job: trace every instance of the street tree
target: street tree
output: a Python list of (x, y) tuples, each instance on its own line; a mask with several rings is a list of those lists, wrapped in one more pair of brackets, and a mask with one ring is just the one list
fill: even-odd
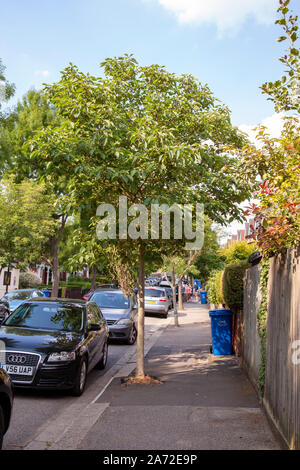
[(41, 160), (49, 175), (64, 175), (69, 194), (78, 208), (92, 204), (111, 204), (118, 212), (121, 204), (120, 197), (126, 198), (129, 213), (127, 218), (133, 233), (129, 238), (123, 219), (116, 221), (116, 237), (111, 231), (106, 237), (129, 267), (138, 266), (138, 336), (136, 377), (140, 379), (144, 377), (144, 286), (145, 261), (154, 252), (159, 250), (163, 253), (166, 240), (151, 238), (148, 225), (141, 222), (143, 215), (148, 214), (153, 204), (191, 204), (202, 203), (211, 219), (219, 223), (242, 217), (238, 204), (246, 198), (249, 193), (247, 186), (240, 184), (239, 178), (233, 176), (232, 171), (236, 163), (235, 158), (224, 152), (224, 145), (229, 143), (241, 148), (245, 138), (231, 125), (229, 109), (215, 98), (209, 88), (190, 75), (177, 76), (158, 65), (140, 66), (132, 56), (126, 55), (122, 57), (109, 59), (103, 63), (104, 77), (95, 77), (82, 73), (72, 64), (65, 69), (59, 82), (46, 87), (48, 97), (64, 120), (64, 125), (49, 127), (35, 136), (32, 142), (32, 158)]

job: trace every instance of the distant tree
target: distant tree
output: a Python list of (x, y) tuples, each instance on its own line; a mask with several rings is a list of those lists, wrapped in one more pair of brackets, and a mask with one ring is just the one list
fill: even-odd
[(53, 105), (48, 100), (44, 93), (39, 91), (30, 90), (11, 112), (7, 114), (0, 127), (0, 152), (1, 158), (5, 163), (4, 167), (6, 172), (13, 171), (17, 182), (21, 182), (25, 178), (31, 178), (42, 181), (46, 187), (48, 193), (53, 195), (53, 206), (51, 210), (51, 214), (55, 222), (56, 231), (49, 235), (49, 249), (44, 255), (51, 267), (53, 279), (52, 296), (58, 296), (59, 278), (59, 249), (67, 220), (74, 211), (70, 206), (68, 184), (68, 179), (67, 175), (57, 172), (52, 178), (53, 172), (48, 170), (51, 166), (51, 162), (46, 163), (42, 158), (33, 158), (30, 154), (29, 141), (39, 129), (47, 130), (50, 125), (60, 126), (63, 122), (56, 112)]
[(225, 258), (221, 255), (220, 247), (218, 241), (218, 232), (212, 229), (212, 222), (206, 217), (205, 224), (204, 239), (204, 243), (200, 254), (195, 260), (194, 264), (198, 271), (199, 280), (205, 285), (212, 271), (222, 269), (224, 265)]
[(0, 267), (11, 267), (21, 265), (27, 265), (31, 266), (40, 261), (50, 236), (56, 231), (56, 222), (52, 216), (53, 201), (50, 195), (47, 194), (45, 186), (29, 180), (25, 180), (18, 184), (14, 183), (14, 179), (12, 175), (11, 177), (2, 181), (0, 187)]
[(41, 128), (46, 128), (49, 124), (54, 122), (57, 118), (54, 112), (54, 107), (49, 104), (45, 96), (41, 91), (29, 90), (18, 104), (8, 112), (0, 124), (0, 151), (1, 159), (6, 163), (5, 168), (13, 167), (18, 169), (18, 176), (23, 177), (30, 177), (33, 172), (28, 157), (28, 152), (24, 145), (34, 134), (35, 131)]

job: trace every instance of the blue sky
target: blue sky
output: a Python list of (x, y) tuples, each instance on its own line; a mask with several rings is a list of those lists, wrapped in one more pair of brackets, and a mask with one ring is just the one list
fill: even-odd
[[(98, 65), (106, 58), (132, 52), (142, 65), (157, 63), (166, 66), (169, 71), (179, 74), (190, 73), (209, 85), (211, 89), (232, 111), (232, 122), (247, 132), (262, 121), (278, 131), (280, 123), (274, 113), (273, 106), (260, 91), (259, 87), (263, 82), (281, 77), (283, 70), (279, 59), (286, 43), (277, 43), (276, 39), (281, 33), (280, 27), (274, 25), (279, 0), (78, 0), (9, 0), (0, 0), (1, 24), (0, 56), (7, 68), (6, 77), (16, 84), (16, 95), (11, 104), (21, 97), (30, 87), (40, 88), (43, 82), (50, 83), (59, 79), (59, 72), (70, 62), (76, 64), (82, 71), (97, 75), (102, 73)], [(300, 14), (300, 0), (291, 0), (291, 6), (296, 14)], [(234, 224), (235, 229), (240, 224)]]
[[(20, 98), (30, 87), (40, 88), (43, 82), (53, 82), (59, 78), (59, 72), (70, 62), (76, 63), (82, 71), (100, 75), (99, 63), (107, 57), (133, 53), (141, 64), (160, 63), (173, 73), (192, 73), (202, 82), (206, 82), (217, 96), (231, 108), (233, 124), (257, 124), (265, 118), (273, 114), (273, 107), (260, 92), (259, 85), (265, 81), (281, 77), (282, 67), (278, 60), (284, 46), (275, 42), (281, 29), (273, 24), (278, 0), (210, 0), (209, 5), (207, 0), (67, 0), (59, 1), (13, 0), (9, 2), (1, 0), (1, 33), (0, 56), (7, 68), (7, 77), (17, 85), (16, 98)], [(291, 0), (295, 11), (300, 7), (298, 0)]]

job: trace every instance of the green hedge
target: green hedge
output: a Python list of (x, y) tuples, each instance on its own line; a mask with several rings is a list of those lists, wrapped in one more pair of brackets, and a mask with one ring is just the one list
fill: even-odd
[(246, 269), (252, 266), (246, 261), (244, 260), (237, 263), (227, 266), (224, 271), (223, 282), (223, 295), (225, 303), (233, 312), (236, 312), (243, 309), (243, 293), (244, 283), (243, 281)]

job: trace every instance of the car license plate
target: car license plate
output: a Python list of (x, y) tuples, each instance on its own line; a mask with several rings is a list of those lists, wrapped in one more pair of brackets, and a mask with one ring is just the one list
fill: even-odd
[(156, 304), (156, 301), (151, 300), (147, 300), (149, 301), (145, 301), (147, 302), (145, 303)]
[(3, 364), (3, 368), (5, 369), (8, 374), (23, 375), (32, 376), (33, 374), (33, 367), (26, 366), (12, 365), (7, 364)]

